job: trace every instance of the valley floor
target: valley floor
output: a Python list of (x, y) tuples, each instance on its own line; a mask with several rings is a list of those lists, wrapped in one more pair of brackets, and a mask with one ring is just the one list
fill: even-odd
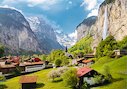
[[(48, 78), (48, 75), (47, 77), (48, 73), (53, 69), (44, 69), (46, 70), (41, 70), (41, 71), (30, 74), (27, 75), (34, 75), (38, 77), (37, 84), (37, 88), (35, 89), (71, 89), (69, 87), (65, 86), (63, 85), (65, 85), (63, 81), (59, 81), (59, 80), (55, 82), (51, 82)], [(19, 80), (20, 76), (18, 77), (17, 77), (4, 81), (6, 82), (0, 83), (3, 87), (0, 87), (0, 89), (21, 89), (21, 84), (20, 86)]]

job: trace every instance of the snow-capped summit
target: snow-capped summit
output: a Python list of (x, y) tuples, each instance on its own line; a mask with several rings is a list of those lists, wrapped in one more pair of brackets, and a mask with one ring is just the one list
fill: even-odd
[(75, 44), (77, 40), (77, 38), (76, 34), (77, 36), (76, 32), (74, 32), (70, 34), (66, 34), (62, 31), (55, 31), (57, 39), (58, 42), (62, 45), (66, 47), (67, 46), (69, 48)]

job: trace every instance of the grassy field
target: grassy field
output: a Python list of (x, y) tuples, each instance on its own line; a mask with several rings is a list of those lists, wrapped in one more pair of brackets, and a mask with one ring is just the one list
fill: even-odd
[(109, 72), (112, 76), (114, 80), (115, 81), (111, 81), (113, 82), (109, 84), (104, 86), (93, 88), (91, 89), (127, 89), (127, 56), (123, 56), (125, 57), (117, 58), (113, 59), (113, 58), (106, 57), (100, 58), (94, 65), (90, 66), (95, 70), (101, 73), (101, 74), (105, 74), (104, 71), (104, 70), (107, 66)]
[[(48, 79), (47, 74), (53, 69), (46, 69), (35, 73), (29, 74), (27, 75), (34, 75), (38, 76), (37, 87), (37, 89), (71, 89), (69, 87), (65, 86), (64, 82), (63, 81), (53, 82), (52, 82)], [(20, 76), (18, 77), (16, 77), (8, 80), (0, 84), (4, 84), (2, 85), (5, 86), (5, 89), (21, 89), (21, 84), (20, 86), (19, 80)], [(0, 88), (0, 89), (4, 89), (2, 88)]]

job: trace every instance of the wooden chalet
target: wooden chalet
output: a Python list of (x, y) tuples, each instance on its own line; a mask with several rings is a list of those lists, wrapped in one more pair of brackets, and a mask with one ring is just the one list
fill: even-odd
[(110, 57), (120, 57), (124, 55), (127, 55), (127, 51), (125, 50), (114, 50), (114, 52), (112, 56)]
[(80, 89), (83, 83), (86, 82), (91, 85), (94, 84), (94, 81), (91, 79), (95, 76), (93, 75), (98, 75), (98, 73), (94, 70), (88, 67), (85, 67), (78, 69), (77, 74), (79, 78), (79, 89)]
[(96, 56), (92, 53), (90, 54), (86, 54), (84, 57), (84, 58), (89, 59), (90, 58), (94, 58)]
[(80, 58), (77, 62), (79, 66), (89, 66), (94, 63), (94, 60), (85, 58)]
[(37, 76), (21, 76), (20, 80), (19, 81), (21, 85), (22, 88), (20, 89), (36, 89)]

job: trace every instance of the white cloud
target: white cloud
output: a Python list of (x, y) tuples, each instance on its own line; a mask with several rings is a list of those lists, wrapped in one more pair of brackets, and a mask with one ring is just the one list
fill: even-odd
[(97, 4), (97, 0), (84, 0), (82, 4), (81, 5), (81, 6), (85, 6), (85, 9), (90, 10), (92, 10)]
[(72, 1), (67, 2), (70, 4), (72, 4)]
[(97, 16), (98, 14), (98, 9), (95, 9), (91, 10), (91, 12), (86, 16), (88, 17), (93, 16)]
[(83, 3), (79, 6), (84, 6), (84, 9), (90, 11), (90, 13), (86, 16), (88, 17), (93, 16), (97, 16), (98, 14), (99, 5), (105, 0), (83, 0)]
[(69, 37), (77, 39), (77, 31), (75, 29), (75, 31), (71, 33), (68, 35)]
[(44, 10), (49, 10), (53, 8), (51, 7), (53, 7), (57, 4), (63, 1), (64, 0), (3, 0), (2, 5), (6, 5), (5, 4), (9, 5), (16, 4), (14, 5), (21, 3), (26, 3), (28, 7), (33, 7), (37, 6), (43, 9)]

